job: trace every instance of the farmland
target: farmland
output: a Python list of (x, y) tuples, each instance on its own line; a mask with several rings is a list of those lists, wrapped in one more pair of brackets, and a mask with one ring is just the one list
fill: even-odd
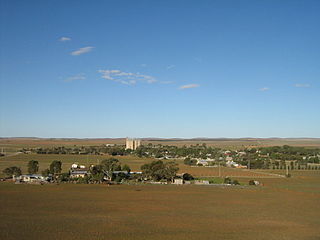
[(6, 182), (0, 184), (0, 201), (1, 207), (0, 230), (0, 239), (133, 239), (240, 239), (253, 240), (260, 239), (264, 240), (281, 239), (285, 240), (298, 239), (314, 240), (319, 239), (320, 231), (318, 227), (320, 215), (319, 199), (320, 195), (320, 176), (318, 171), (295, 171), (291, 179), (279, 178), (264, 179), (265, 187), (233, 187), (195, 186), (166, 186), (138, 185), (134, 186), (122, 185), (115, 186), (70, 184), (50, 185), (16, 185)]
[[(242, 149), (246, 147), (278, 146), (284, 145), (297, 146), (316, 147), (320, 147), (320, 138), (304, 138), (299, 139), (273, 138), (264, 139), (246, 138), (248, 139), (242, 138), (244, 139), (143, 139), (143, 144), (148, 144), (150, 143), (156, 145), (156, 144), (180, 146), (187, 146), (204, 143), (208, 146), (224, 148), (229, 149)], [(10, 152), (15, 152), (20, 149), (24, 147), (42, 147), (65, 146), (87, 146), (107, 144), (125, 144), (125, 138), (88, 139), (52, 139), (30, 138), (0, 138), (0, 148), (4, 148), (5, 151)]]
[[(221, 176), (239, 180), (241, 186), (152, 185), (148, 184), (131, 185), (77, 184), (66, 183), (38, 185), (14, 184), (10, 181), (0, 182), (0, 239), (116, 239), (205, 239), (276, 240), (280, 239), (285, 240), (297, 239), (315, 240), (319, 239), (320, 231), (318, 227), (320, 216), (320, 170), (291, 170), (292, 178), (283, 178), (284, 170), (255, 169), (251, 170), (226, 167), (202, 167), (185, 165), (183, 159), (177, 159), (180, 173), (188, 172), (196, 177), (206, 179)], [(96, 164), (112, 155), (42, 154), (14, 154), (23, 147), (74, 146), (89, 146), (110, 143), (122, 144), (120, 140), (112, 140), (120, 142), (92, 142), (83, 140), (11, 140), (6, 142), (2, 139), (1, 144), (11, 153), (0, 158), (0, 170), (10, 166), (19, 166), (25, 174), (28, 161), (35, 160), (39, 162), (39, 171), (46, 169), (53, 160), (62, 161), (62, 172), (67, 172), (73, 162), (86, 165)], [(153, 162), (153, 158), (125, 155), (127, 156), (114, 156), (123, 164), (128, 164), (133, 171), (138, 171), (143, 164)], [(249, 179), (258, 179), (263, 186), (247, 186)], [(307, 147), (317, 147), (315, 144)]]

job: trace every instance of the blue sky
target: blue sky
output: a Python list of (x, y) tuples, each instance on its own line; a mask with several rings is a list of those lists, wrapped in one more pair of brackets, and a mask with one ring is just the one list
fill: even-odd
[(217, 1), (163, 0), (71, 1), (0, 0), (0, 42), (1, 46), (0, 59), (0, 137), (30, 136), (45, 137), (266, 137), (320, 137), (320, 1), (284, 1), (255, 1), (237, 0)]

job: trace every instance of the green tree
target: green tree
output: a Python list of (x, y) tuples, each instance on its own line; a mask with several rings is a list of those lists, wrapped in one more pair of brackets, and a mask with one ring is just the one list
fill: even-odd
[(11, 177), (13, 176), (11, 175), (19, 176), (23, 173), (22, 172), (20, 168), (15, 166), (11, 166), (13, 167), (9, 167), (3, 170), (3, 172), (6, 176)]
[(190, 180), (194, 180), (194, 178), (191, 174), (187, 173), (184, 173), (183, 176), (183, 180), (190, 181)]
[(130, 167), (126, 164), (125, 163), (122, 167), (122, 171), (127, 171), (129, 174), (131, 171)]
[(37, 173), (39, 169), (39, 165), (38, 161), (32, 160), (28, 162), (28, 167), (27, 165), (28, 169), (28, 172), (29, 174), (33, 174)]
[(118, 159), (114, 158), (111, 158), (103, 160), (102, 161), (101, 163), (103, 170), (108, 171), (116, 171), (116, 169), (119, 169), (120, 164)]
[(103, 173), (103, 166), (101, 165), (95, 165), (91, 167), (90, 168), (89, 170), (92, 176), (97, 175), (101, 173)]
[(42, 174), (42, 176), (47, 177), (49, 176), (50, 172), (50, 170), (48, 168), (46, 169), (41, 172)]
[(173, 180), (173, 179), (176, 175), (179, 169), (177, 164), (174, 162), (170, 162), (164, 163), (163, 161), (159, 160), (158, 161), (154, 161), (149, 164), (145, 164), (141, 166), (141, 168), (144, 177), (155, 180), (156, 181), (165, 180)]
[(178, 166), (179, 165), (175, 162), (172, 161), (165, 164), (165, 178), (168, 180), (174, 181), (173, 180), (176, 175), (179, 169)]
[(58, 174), (61, 173), (62, 168), (62, 164), (61, 161), (54, 160), (50, 165), (49, 170), (50, 168), (50, 173), (54, 174)]

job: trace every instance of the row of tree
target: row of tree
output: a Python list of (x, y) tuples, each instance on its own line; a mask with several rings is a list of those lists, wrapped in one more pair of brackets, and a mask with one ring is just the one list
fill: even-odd
[(132, 150), (128, 149), (126, 150), (124, 146), (108, 146), (102, 145), (100, 146), (78, 146), (68, 147), (64, 146), (56, 147), (51, 147), (43, 148), (45, 147), (37, 148), (24, 148), (20, 150), (21, 152), (25, 153), (46, 154), (61, 154), (82, 155), (95, 155), (108, 154), (114, 156), (119, 155), (121, 156), (130, 154)]
[[(53, 160), (48, 169), (43, 170), (42, 173), (43, 176), (47, 176), (50, 174), (55, 175), (61, 173), (62, 169), (62, 163), (61, 161)], [(5, 168), (3, 171), (4, 174), (9, 177), (14, 176), (12, 175), (18, 176), (22, 175), (21, 167), (13, 166), (11, 167)], [(34, 160), (32, 160), (28, 162), (27, 166), (27, 170), (28, 174), (34, 174), (38, 173), (39, 169), (39, 162)]]

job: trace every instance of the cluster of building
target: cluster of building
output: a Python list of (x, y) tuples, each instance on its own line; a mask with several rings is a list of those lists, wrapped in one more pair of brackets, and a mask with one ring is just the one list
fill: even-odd
[(51, 176), (45, 177), (40, 174), (25, 174), (17, 177), (13, 176), (13, 180), (16, 184), (21, 183), (41, 184), (45, 183), (51, 180)]
[(178, 178), (174, 179), (174, 180), (172, 184), (180, 185), (187, 184), (203, 185), (208, 185), (210, 184), (208, 180), (197, 180), (189, 181), (185, 180), (182, 178)]
[[(225, 163), (227, 167), (240, 168), (245, 169), (248, 167), (235, 162), (232, 157), (226, 157), (225, 159)], [(216, 160), (214, 159), (210, 159), (210, 158), (208, 159), (194, 159), (198, 162), (196, 164), (199, 166), (216, 166)], [(220, 161), (222, 160), (220, 159), (219, 159)]]

